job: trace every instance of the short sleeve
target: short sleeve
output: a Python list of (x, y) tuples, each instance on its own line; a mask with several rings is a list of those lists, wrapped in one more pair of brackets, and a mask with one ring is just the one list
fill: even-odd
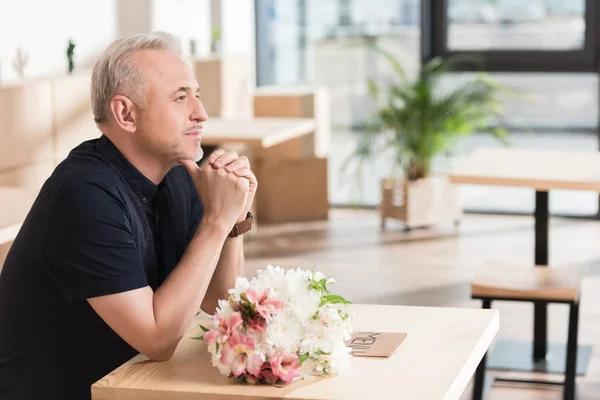
[(71, 188), (62, 194), (55, 204), (49, 224), (42, 252), (42, 256), (52, 278), (67, 301), (72, 302), (94, 297), (122, 292), (140, 288), (148, 285), (140, 253), (139, 253), (123, 200), (108, 187), (97, 182), (85, 182)]

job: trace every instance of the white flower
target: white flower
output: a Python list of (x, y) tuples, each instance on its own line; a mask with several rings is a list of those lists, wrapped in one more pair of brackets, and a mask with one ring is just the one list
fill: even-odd
[[(329, 285), (335, 283), (334, 279), (326, 277), (322, 272), (297, 269), (285, 270), (278, 266), (269, 265), (263, 270), (258, 270), (253, 279), (237, 278), (235, 287), (229, 291), (232, 303), (220, 299), (217, 312), (224, 317), (239, 311), (244, 319), (243, 324), (237, 327), (239, 343), (247, 343), (252, 353), (264, 360), (290, 353), (297, 356), (302, 363), (296, 374), (294, 379), (304, 379), (323, 373), (336, 374), (345, 370), (351, 362), (351, 350), (345, 343), (351, 337), (353, 313), (350, 305), (345, 303), (343, 298), (334, 296), (324, 297), (329, 294)], [(231, 366), (221, 364), (221, 349), (229, 344), (224, 343), (218, 352), (213, 344), (208, 349), (212, 356), (212, 363), (223, 375), (228, 375), (233, 371)], [(264, 309), (270, 310), (266, 315)], [(332, 299), (338, 302), (331, 303)]]
[(237, 277), (236, 279), (235, 286), (233, 289), (229, 289), (229, 293), (234, 295), (234, 301), (239, 301), (240, 299), (239, 295), (243, 293), (249, 288), (250, 284), (246, 277)]
[(211, 360), (212, 365), (217, 368), (218, 368), (221, 374), (227, 376), (229, 376), (231, 372), (231, 366), (229, 365), (223, 364), (220, 362), (221, 350), (220, 348), (218, 354), (216, 351), (216, 344), (212, 344), (208, 346), (209, 352), (214, 355), (213, 356)]

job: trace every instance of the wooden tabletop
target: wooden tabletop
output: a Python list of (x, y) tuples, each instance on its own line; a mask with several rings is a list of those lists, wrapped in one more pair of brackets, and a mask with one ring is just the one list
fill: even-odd
[(11, 242), (16, 236), (21, 226), (35, 199), (37, 192), (23, 189), (8, 187), (0, 187), (0, 244)]
[(278, 118), (258, 117), (247, 119), (225, 119), (210, 117), (207, 121), (203, 123), (202, 144), (209, 145), (219, 145), (223, 143), (239, 143), (262, 148), (270, 147), (283, 142), (312, 133), (315, 131), (315, 120), (311, 118)]
[(549, 150), (514, 148), (479, 148), (464, 159), (457, 161), (449, 176), (450, 182), (462, 184), (473, 184), (526, 187), (542, 191), (546, 191), (554, 189), (600, 191), (600, 153), (595, 151), (583, 152), (559, 150)]
[(210, 356), (203, 341), (189, 339), (202, 333), (195, 322), (181, 342), (174, 356), (167, 362), (153, 362), (140, 355), (92, 385), (92, 400), (187, 400), (208, 399), (223, 400), (249, 398), (273, 399), (278, 398), (303, 399), (418, 399), (422, 400), (459, 399), (483, 355), (489, 347), (499, 328), (499, 315), (497, 310), (371, 305), (357, 305), (354, 329), (358, 331), (401, 332), (408, 334), (390, 358), (354, 357), (350, 369), (338, 376), (296, 382), (283, 387), (255, 386), (238, 383), (220, 374), (210, 363)]

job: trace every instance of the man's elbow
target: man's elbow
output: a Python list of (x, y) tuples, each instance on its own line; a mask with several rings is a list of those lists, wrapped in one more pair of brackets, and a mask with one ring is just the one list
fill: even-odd
[(173, 355), (177, 347), (178, 341), (174, 343), (156, 343), (152, 346), (148, 346), (140, 352), (144, 355), (150, 359), (154, 361), (166, 361), (170, 359)]
[(160, 362), (169, 360), (173, 355), (175, 351), (175, 348), (169, 349), (170, 348), (157, 349), (150, 349), (141, 353), (153, 361), (158, 361)]
[(170, 349), (166, 350), (160, 350), (148, 352), (147, 351), (144, 355), (153, 361), (161, 362), (169, 360), (173, 355), (174, 353), (174, 349), (170, 350)]

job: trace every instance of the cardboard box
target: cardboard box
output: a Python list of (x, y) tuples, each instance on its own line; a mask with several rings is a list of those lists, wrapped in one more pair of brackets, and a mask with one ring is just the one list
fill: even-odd
[(309, 157), (293, 159), (273, 159), (255, 160), (255, 169), (259, 185), (256, 197), (257, 219), (261, 223), (277, 223), (307, 221), (327, 219), (329, 209), (327, 171), (328, 162), (326, 158)]

